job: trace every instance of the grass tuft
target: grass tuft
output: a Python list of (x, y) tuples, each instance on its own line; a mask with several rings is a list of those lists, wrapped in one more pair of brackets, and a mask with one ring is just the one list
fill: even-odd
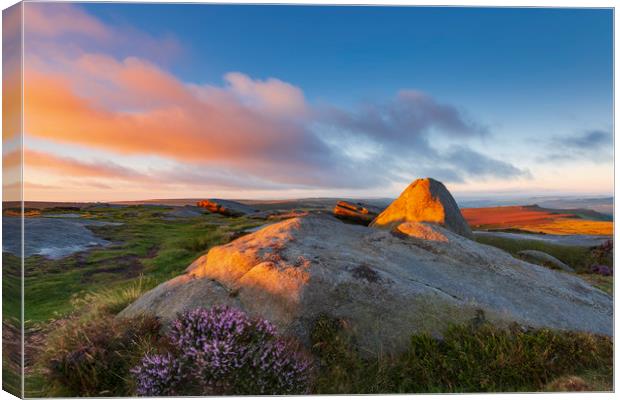
[(136, 365), (144, 353), (151, 351), (161, 339), (159, 335), (160, 325), (157, 319), (150, 317), (143, 317), (126, 320), (115, 319), (109, 315), (84, 321), (74, 320), (68, 322), (49, 337), (39, 361), (39, 366), (44, 378), (44, 393), (48, 396), (72, 397), (77, 396), (89, 397), (94, 396), (129, 396), (134, 390), (134, 385), (129, 370)]
[(110, 314), (113, 315), (117, 314), (147, 291), (155, 286), (155, 280), (141, 276), (136, 280), (120, 286), (101, 290), (88, 292), (74, 297), (72, 301), (74, 308), (74, 312), (91, 318), (100, 315)]
[(323, 318), (316, 322), (312, 335), (313, 351), (318, 360), (320, 372), (313, 391), (320, 394), (331, 393), (382, 393), (505, 392), (561, 390), (557, 384), (546, 386), (555, 380), (568, 375), (577, 376), (585, 381), (594, 373), (598, 380), (596, 390), (611, 390), (613, 377), (613, 346), (610, 338), (582, 333), (558, 332), (545, 329), (523, 329), (516, 325), (508, 329), (501, 329), (485, 323), (458, 325), (450, 327), (441, 339), (425, 334), (412, 335), (410, 347), (402, 354), (365, 359), (361, 357), (352, 339), (337, 321), (330, 321)]

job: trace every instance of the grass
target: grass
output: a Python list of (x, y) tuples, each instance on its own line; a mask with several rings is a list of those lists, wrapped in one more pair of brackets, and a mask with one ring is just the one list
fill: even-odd
[(396, 355), (382, 355), (369, 359), (362, 358), (355, 344), (355, 340), (338, 321), (321, 318), (316, 324), (312, 334), (313, 351), (318, 361), (318, 373), (313, 392), (319, 394), (350, 394), (508, 392), (560, 390), (557, 380), (553, 386), (548, 386), (556, 380), (570, 376), (576, 376), (585, 383), (590, 390), (612, 391), (613, 373), (613, 344), (610, 338), (586, 334), (550, 331), (545, 329), (525, 330), (515, 325), (509, 329), (499, 329), (483, 321), (475, 324), (454, 325), (447, 330), (442, 339), (423, 334), (413, 335), (406, 351)]
[[(27, 332), (47, 332), (56, 328), (56, 321), (77, 319), (84, 321), (108, 318), (121, 310), (145, 291), (183, 272), (190, 263), (213, 246), (226, 242), (233, 232), (260, 225), (261, 221), (239, 218), (223, 218), (217, 215), (207, 214), (198, 217), (179, 220), (164, 220), (167, 207), (133, 206), (120, 208), (102, 206), (89, 209), (87, 217), (102, 221), (119, 222), (123, 224), (90, 227), (97, 235), (111, 241), (113, 245), (80, 253), (58, 260), (51, 260), (38, 256), (32, 256), (25, 259), (25, 324)], [(3, 280), (5, 298), (3, 304), (4, 315), (19, 317), (19, 277)], [(37, 370), (27, 376), (26, 390), (33, 395), (40, 396), (46, 393), (42, 386), (45, 381)], [(19, 272), (19, 258), (3, 253), (3, 275)]]
[[(25, 261), (26, 307), (25, 311), (27, 332), (45, 336), (44, 345), (34, 349), (45, 353), (48, 361), (60, 355), (53, 350), (54, 346), (67, 349), (79, 343), (97, 341), (101, 347), (115, 349), (117, 344), (107, 342), (96, 333), (122, 339), (127, 327), (117, 325), (112, 317), (147, 290), (181, 273), (191, 262), (214, 246), (228, 241), (231, 233), (264, 223), (244, 218), (224, 218), (214, 214), (180, 220), (164, 220), (167, 207), (137, 206), (120, 208), (102, 207), (89, 209), (89, 217), (102, 221), (121, 222), (120, 226), (91, 227), (98, 235), (114, 243), (111, 247), (95, 249), (59, 260), (50, 260), (40, 257), (28, 257)], [(576, 376), (597, 390), (608, 390), (610, 383), (605, 339), (587, 336), (573, 336), (550, 332), (503, 333), (491, 327), (480, 330), (454, 328), (441, 340), (422, 335), (414, 336), (407, 352), (398, 356), (381, 356), (373, 360), (362, 359), (355, 347), (355, 339), (342, 333), (337, 324), (328, 321), (320, 324), (313, 334), (313, 351), (321, 364), (314, 389), (316, 393), (375, 393), (516, 390), (540, 390), (575, 384), (569, 377)], [(541, 250), (551, 254), (580, 271), (588, 264), (589, 250), (584, 248), (549, 245), (541, 242), (485, 237), (480, 242), (500, 247), (513, 254), (525, 249)], [(66, 395), (76, 392), (66, 389), (70, 384), (44, 374), (46, 369), (37, 364), (31, 368), (26, 378), (26, 392), (31, 396)], [(19, 259), (4, 253), (4, 311), (6, 316), (19, 317)], [(89, 387), (87, 394), (111, 395), (130, 391), (128, 383), (109, 379), (113, 388), (102, 388), (95, 383)], [(612, 278), (590, 275), (581, 275), (601, 288), (612, 289)], [(131, 361), (144, 347), (125, 347), (122, 343), (119, 352)], [(77, 373), (78, 379), (95, 379), (102, 371), (90, 370)], [(543, 375), (525, 374), (519, 362)], [(493, 365), (497, 370), (514, 369), (507, 377), (486, 366)], [(589, 355), (580, 354), (571, 343), (578, 343)], [(571, 357), (576, 357), (573, 367), (567, 364)], [(5, 382), (9, 384), (15, 379), (9, 374)], [(107, 359), (98, 359), (99, 365), (105, 365)], [(535, 350), (545, 357), (534, 357)], [(125, 372), (128, 362), (119, 370)], [(546, 371), (539, 370), (542, 362)]]
[(124, 208), (96, 208), (89, 210), (90, 216), (97, 220), (122, 223), (122, 225), (90, 227), (99, 236), (116, 244), (109, 247), (92, 250), (86, 253), (79, 253), (60, 260), (49, 260), (39, 256), (29, 257), (25, 260), (25, 289), (26, 293), (25, 318), (28, 323), (39, 322), (66, 314), (73, 310), (72, 299), (79, 294), (107, 289), (111, 286), (123, 286), (139, 280), (141, 275), (148, 276), (151, 287), (181, 273), (193, 260), (213, 246), (224, 242), (230, 232), (260, 225), (260, 221), (238, 218), (227, 219), (223, 225), (219, 216), (209, 215), (187, 219), (170, 221), (162, 218), (168, 209), (164, 207), (131, 206)]
[(589, 248), (580, 246), (570, 246), (550, 244), (542, 241), (532, 240), (520, 240), (488, 236), (480, 236), (476, 238), (477, 242), (497, 247), (508, 252), (517, 258), (518, 252), (524, 250), (536, 250), (544, 252), (551, 255), (570, 266), (578, 272), (588, 272), (592, 260), (590, 259), (591, 251)]
[(141, 317), (130, 320), (119, 320), (110, 315), (86, 320), (72, 320), (66, 323), (49, 336), (47, 343), (38, 362), (41, 366), (41, 375), (46, 379), (42, 380), (45, 395), (57, 397), (127, 396), (133, 392), (134, 383), (129, 372), (139, 361), (144, 354), (155, 348), (161, 339), (159, 322), (153, 317)]
[(21, 394), (21, 283), (21, 267), (20, 258), (4, 252), (2, 262), (2, 291), (3, 295), (2, 304), (3, 319), (2, 338), (2, 389), (19, 397)]

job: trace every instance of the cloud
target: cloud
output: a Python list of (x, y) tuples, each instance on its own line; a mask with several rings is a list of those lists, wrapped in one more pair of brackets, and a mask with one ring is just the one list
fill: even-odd
[[(183, 81), (152, 60), (143, 49), (163, 41), (162, 53), (167, 53), (166, 41), (139, 32), (125, 37), (118, 33), (132, 31), (127, 26), (119, 30), (104, 24), (79, 8), (64, 4), (27, 3), (29, 22), (45, 19), (39, 26), (28, 28), (29, 42), (25, 72), (25, 130), (31, 137), (103, 150), (120, 159), (130, 156), (154, 156), (165, 160), (175, 167), (138, 172), (111, 162), (86, 162), (46, 153), (28, 152), (26, 162), (30, 166), (84, 179), (85, 184), (113, 179), (144, 185), (178, 185), (275, 190), (291, 188), (350, 188), (357, 189), (385, 187), (395, 182), (405, 183), (419, 176), (434, 176), (449, 182), (462, 182), (468, 179), (489, 178), (511, 179), (527, 176), (527, 172), (508, 163), (479, 153), (466, 145), (467, 141), (489, 135), (488, 129), (456, 106), (439, 101), (432, 96), (415, 90), (401, 90), (390, 101), (366, 103), (357, 108), (345, 109), (328, 105), (317, 107), (307, 101), (301, 88), (273, 77), (254, 78), (240, 72), (228, 72), (219, 83), (196, 84)], [(67, 16), (76, 23), (67, 27)], [(458, 147), (450, 147), (450, 141), (458, 141)], [(135, 52), (124, 56), (125, 48)]]
[(22, 99), (21, 94), (22, 84), (22, 78), (21, 74), (22, 68), (22, 8), (21, 4), (17, 4), (3, 11), (3, 25), (2, 32), (3, 38), (2, 42), (3, 46), (2, 53), (3, 54), (2, 63), (3, 70), (2, 75), (3, 80), (2, 91), (3, 102), (2, 107), (3, 116), (2, 127), (2, 132), (3, 142), (5, 143), (9, 140), (15, 140), (18, 136), (21, 130), (21, 111)]
[(527, 170), (520, 169), (507, 162), (491, 158), (481, 153), (462, 146), (454, 146), (446, 153), (445, 158), (455, 165), (464, 176), (476, 178), (484, 178), (491, 177), (508, 179), (518, 177), (532, 179), (531, 173)]
[(600, 130), (587, 130), (571, 135), (553, 137), (546, 145), (548, 152), (537, 160), (541, 162), (571, 162), (577, 160), (586, 160), (597, 163), (604, 162), (610, 162), (613, 158), (613, 136), (610, 131)]
[(114, 36), (113, 31), (98, 20), (79, 8), (73, 5), (61, 3), (53, 4), (35, 3), (26, 5), (25, 20), (27, 23), (26, 31), (33, 36), (41, 36), (51, 38), (55, 38), (78, 35), (78, 37), (83, 37), (105, 41), (110, 40)]
[(597, 150), (613, 145), (613, 139), (611, 133), (609, 132), (598, 130), (590, 130), (592, 131), (587, 131), (575, 136), (569, 137), (563, 139), (559, 138), (555, 139), (556, 144), (560, 143), (565, 147), (569, 147), (581, 149)]
[(25, 168), (35, 168), (42, 169), (46, 171), (55, 171), (63, 176), (82, 177), (91, 177), (115, 179), (125, 179), (138, 180), (145, 179), (146, 176), (131, 169), (120, 166), (110, 161), (102, 162), (84, 162), (68, 157), (62, 157), (47, 153), (30, 150), (24, 150), (24, 160)]
[[(124, 154), (146, 154), (167, 157), (180, 161), (245, 170), (270, 175), (277, 181), (284, 182), (288, 181), (286, 172), (297, 176), (301, 183), (318, 183), (303, 180), (303, 171), (324, 163), (329, 150), (321, 141), (307, 130), (303, 122), (264, 113), (246, 104), (226, 88), (203, 87), (200, 94), (148, 63), (128, 61), (114, 64), (118, 71), (113, 73), (115, 96), (125, 97), (125, 106), (134, 105), (130, 111), (112, 110), (105, 107), (106, 93), (90, 92), (90, 99), (75, 94), (71, 77), (46, 74), (31, 70), (26, 71), (25, 99), (26, 115), (26, 132), (36, 137), (96, 147)], [(129, 76), (140, 75), (142, 79), (125, 82), (125, 74)], [(105, 77), (106, 72), (92, 77)], [(281, 165), (287, 165), (287, 170), (282, 169)]]
[[(320, 110), (318, 124), (319, 136), (333, 148), (346, 149), (343, 155), (350, 160), (367, 165), (373, 159), (373, 166), (385, 176), (391, 180), (406, 182), (418, 176), (432, 176), (447, 182), (463, 182), (469, 178), (478, 179), (494, 178), (509, 179), (532, 177), (529, 172), (518, 168), (505, 161), (498, 160), (469, 148), (465, 143), (470, 139), (489, 136), (488, 128), (468, 117), (454, 106), (440, 102), (428, 94), (412, 90), (402, 90), (391, 101), (383, 103), (367, 103), (353, 110), (331, 107), (326, 107)], [(449, 143), (455, 141), (460, 144), (450, 146)], [(441, 146), (439, 142), (449, 144)]]
[(237, 96), (243, 102), (247, 105), (260, 111), (277, 117), (290, 118), (295, 118), (307, 115), (308, 109), (302, 90), (293, 85), (274, 78), (270, 78), (264, 81), (258, 80), (253, 80), (246, 75), (238, 72), (232, 72), (225, 75), (225, 80), (230, 86), (230, 91)]
[[(142, 172), (116, 164), (108, 160), (83, 161), (72, 157), (60, 156), (42, 151), (24, 150), (24, 163), (27, 171), (36, 170), (47, 174), (51, 173), (56, 175), (72, 187), (77, 182), (82, 182), (89, 187), (108, 188), (129, 184), (141, 186), (176, 187), (182, 186), (191, 187), (211, 186), (220, 189), (237, 189), (241, 187), (252, 189), (281, 189), (285, 186), (247, 176), (243, 176), (224, 170), (216, 168), (203, 169), (198, 165), (176, 164), (160, 168), (150, 168), (146, 171)], [(17, 152), (12, 152), (5, 155), (4, 160), (12, 165), (17, 163), (21, 154)], [(102, 180), (108, 182), (103, 184)]]
[(121, 57), (134, 56), (147, 58), (160, 63), (166, 64), (184, 55), (185, 50), (178, 40), (174, 35), (167, 33), (157, 37), (136, 29), (130, 25), (122, 24), (111, 25), (105, 24), (75, 4), (61, 3), (30, 2), (24, 4), (24, 33), (27, 50), (50, 57), (61, 54), (65, 55), (82, 53), (86, 48), (90, 53), (104, 52)]
[(321, 122), (353, 135), (363, 135), (369, 138), (400, 147), (404, 144), (419, 144), (420, 139), (434, 133), (463, 138), (487, 134), (487, 128), (471, 120), (455, 107), (451, 105), (439, 102), (429, 95), (415, 90), (401, 90), (392, 101), (384, 103), (368, 103), (364, 104), (356, 110), (351, 111), (330, 107), (325, 108), (321, 114)]

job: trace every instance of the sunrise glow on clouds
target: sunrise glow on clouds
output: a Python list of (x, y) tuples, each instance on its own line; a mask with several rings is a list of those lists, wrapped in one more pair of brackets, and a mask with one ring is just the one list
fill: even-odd
[[(77, 5), (29, 3), (25, 5), (24, 131), (25, 195), (29, 200), (103, 201), (157, 198), (219, 197), (258, 198), (345, 195), (388, 197), (396, 194), (407, 183), (418, 176), (434, 176), (458, 191), (578, 191), (594, 193), (610, 192), (613, 184), (610, 131), (566, 132), (568, 138), (558, 147), (556, 134), (537, 143), (522, 139), (514, 148), (533, 157), (512, 156), (502, 145), (517, 139), (499, 136), (492, 125), (472, 115), (465, 106), (416, 88), (401, 87), (389, 96), (345, 105), (308, 99), (303, 86), (272, 76), (253, 76), (245, 70), (228, 70), (219, 81), (206, 83), (186, 80), (170, 71), (176, 57), (192, 50), (171, 34), (154, 35), (125, 24), (118, 26), (106, 23)], [(5, 146), (5, 168), (19, 165), (18, 149)], [(546, 146), (557, 151), (549, 152), (552, 162), (539, 152)], [(595, 158), (585, 150), (590, 144), (597, 146)], [(562, 154), (578, 162), (563, 163)], [(558, 181), (558, 165), (564, 178)]]

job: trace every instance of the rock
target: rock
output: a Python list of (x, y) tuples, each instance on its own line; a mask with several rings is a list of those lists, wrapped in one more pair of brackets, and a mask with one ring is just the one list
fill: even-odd
[(279, 220), (297, 217), (305, 216), (309, 214), (309, 211), (298, 210), (268, 210), (264, 211), (260, 211), (252, 213), (247, 215), (248, 218), (257, 219)]
[(197, 202), (197, 206), (204, 208), (211, 212), (221, 214), (227, 216), (234, 217), (238, 217), (257, 212), (258, 211), (241, 203), (229, 200), (215, 199), (208, 199)]
[(338, 201), (333, 210), (333, 214), (337, 217), (344, 220), (365, 225), (369, 225), (372, 221), (382, 210), (379, 208), (371, 205), (360, 203), (351, 203), (344, 201)]
[(448, 190), (442, 183), (431, 178), (418, 179), (409, 185), (393, 203), (373, 220), (369, 226), (390, 229), (404, 222), (428, 222), (442, 225), (453, 232), (471, 239), (473, 235), (471, 229), (462, 215), (456, 202)]
[(537, 264), (563, 270), (567, 272), (575, 272), (574, 269), (569, 266), (558, 259), (544, 252), (536, 250), (524, 250), (517, 253), (520, 257), (526, 261)]
[(198, 307), (226, 304), (273, 321), (284, 334), (295, 335), (307, 344), (314, 321), (321, 315), (345, 320), (356, 335), (360, 348), (376, 351), (397, 351), (406, 347), (412, 334), (420, 331), (440, 336), (450, 324), (467, 322), (483, 313), (486, 319), (502, 327), (514, 322), (528, 326), (591, 332), (612, 335), (613, 302), (611, 297), (575, 276), (524, 262), (499, 249), (474, 242), (435, 224), (408, 222), (391, 231), (343, 223), (330, 215), (311, 215), (277, 222), (225, 245), (215, 247), (192, 263), (184, 274), (160, 285), (145, 294), (121, 312), (120, 316), (127, 317), (145, 313), (154, 313), (166, 324), (180, 312)]
[(394, 231), (408, 237), (426, 240), (435, 241), (448, 242), (448, 237), (443, 234), (440, 229), (437, 229), (437, 226), (432, 224), (427, 223), (415, 222), (404, 222), (397, 226)]

